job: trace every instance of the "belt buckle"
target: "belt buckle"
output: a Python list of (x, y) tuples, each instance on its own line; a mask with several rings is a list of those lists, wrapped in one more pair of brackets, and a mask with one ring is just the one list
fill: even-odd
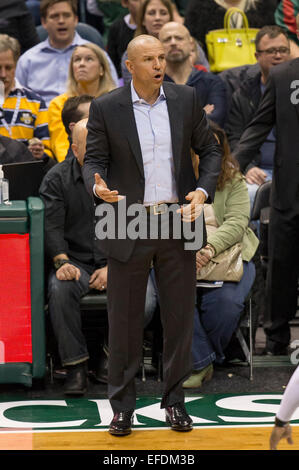
[(167, 205), (164, 203), (160, 204), (153, 205), (153, 214), (156, 215), (161, 215), (167, 212)]

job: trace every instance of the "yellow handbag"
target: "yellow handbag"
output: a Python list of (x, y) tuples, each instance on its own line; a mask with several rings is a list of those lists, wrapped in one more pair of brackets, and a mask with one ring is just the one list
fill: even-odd
[[(243, 65), (256, 63), (255, 52), (255, 38), (259, 29), (255, 28), (249, 28), (248, 20), (246, 14), (241, 10), (237, 8), (231, 8), (227, 10), (224, 19), (224, 29), (214, 30), (209, 31), (206, 36), (206, 43), (211, 72), (220, 72), (227, 69)], [(231, 18), (234, 13), (239, 13), (243, 18), (243, 28), (237, 29), (231, 27)]]

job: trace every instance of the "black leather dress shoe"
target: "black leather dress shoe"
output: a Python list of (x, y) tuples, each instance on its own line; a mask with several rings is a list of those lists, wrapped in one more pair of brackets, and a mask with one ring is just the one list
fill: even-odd
[(109, 431), (110, 434), (118, 436), (124, 436), (130, 434), (133, 421), (133, 416), (134, 410), (131, 410), (123, 412), (115, 413), (113, 419), (110, 424)]
[(165, 408), (166, 419), (166, 423), (170, 425), (172, 430), (179, 431), (191, 431), (193, 428), (192, 424), (193, 424), (192, 420), (185, 410), (185, 406), (181, 402), (176, 404)]
[(86, 362), (84, 362), (79, 364), (67, 367), (67, 375), (66, 380), (64, 386), (64, 393), (68, 395), (84, 395), (87, 389), (87, 371)]

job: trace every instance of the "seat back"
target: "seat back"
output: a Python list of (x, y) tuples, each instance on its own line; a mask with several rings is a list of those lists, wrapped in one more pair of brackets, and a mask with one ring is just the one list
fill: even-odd
[(260, 242), (259, 249), (259, 253), (260, 261), (264, 278), (265, 278), (267, 273), (268, 257), (268, 235), (269, 231), (270, 209), (271, 180), (260, 185), (256, 193), (255, 199), (253, 204), (251, 216), (252, 220), (259, 221), (259, 238)]
[(98, 310), (96, 311), (102, 310), (106, 311), (107, 309), (107, 296), (106, 292), (101, 292), (94, 290), (93, 290), (81, 298), (80, 302), (80, 306), (81, 310)]
[(261, 215), (261, 210), (270, 206), (271, 180), (260, 185), (256, 193), (252, 209), (251, 218), (253, 220), (259, 220)]

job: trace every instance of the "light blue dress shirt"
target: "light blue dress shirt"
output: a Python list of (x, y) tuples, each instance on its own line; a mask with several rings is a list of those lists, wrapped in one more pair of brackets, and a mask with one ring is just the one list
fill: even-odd
[[(65, 93), (68, 76), (68, 71), (70, 59), (73, 51), (76, 46), (89, 42), (85, 39), (83, 39), (76, 31), (72, 44), (64, 49), (56, 49), (51, 46), (48, 38), (25, 52), (18, 60), (16, 70), (16, 77), (23, 86), (31, 89), (40, 95), (44, 100), (48, 106), (51, 100), (58, 95)], [(110, 66), (110, 70), (114, 81), (118, 87), (118, 77), (115, 67), (107, 53), (104, 51)]]
[[(145, 181), (144, 205), (147, 206), (163, 202), (172, 203), (178, 202), (178, 198), (174, 173), (174, 167), (171, 136), (168, 109), (163, 87), (161, 85), (159, 97), (153, 105), (148, 104), (145, 100), (140, 99), (131, 80), (131, 93), (134, 113), (143, 160)], [(208, 197), (207, 192), (202, 188), (195, 188), (201, 190)]]
[(145, 182), (144, 205), (146, 206), (163, 202), (178, 202), (178, 198), (174, 174), (174, 167), (170, 126), (166, 98), (164, 94), (163, 87), (161, 87), (159, 96), (153, 105), (148, 104), (145, 100), (139, 98), (131, 81), (131, 93), (134, 113), (140, 145), (142, 154), (144, 170)]

